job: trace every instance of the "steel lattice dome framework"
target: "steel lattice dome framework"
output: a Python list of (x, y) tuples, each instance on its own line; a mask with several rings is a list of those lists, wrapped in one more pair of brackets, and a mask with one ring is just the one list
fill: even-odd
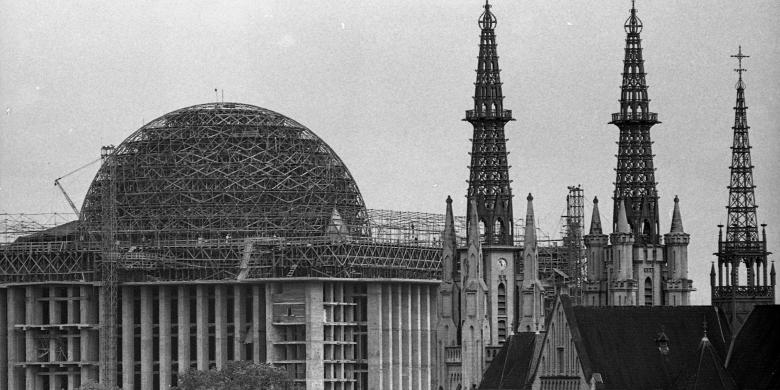
[[(82, 207), (81, 224), (92, 233), (105, 230), (104, 208), (110, 207), (117, 240), (125, 242), (147, 242), (254, 237), (307, 237), (324, 235), (337, 211), (343, 227), (353, 236), (366, 236), (368, 220), (366, 208), (357, 185), (345, 164), (328, 145), (305, 126), (279, 113), (252, 105), (233, 103), (210, 103), (179, 109), (155, 119), (133, 133), (107, 156), (90, 187)], [(102, 202), (111, 193), (113, 205)]]

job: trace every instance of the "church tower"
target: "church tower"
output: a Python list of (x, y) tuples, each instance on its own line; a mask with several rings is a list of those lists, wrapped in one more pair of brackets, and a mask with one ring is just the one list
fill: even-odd
[(692, 282), (688, 277), (688, 246), (690, 239), (690, 235), (684, 232), (679, 203), (679, 198), (675, 195), (674, 202), (674, 206), (670, 231), (664, 235), (664, 240), (666, 252), (665, 257), (667, 261), (667, 277), (664, 283), (663, 290), (665, 303), (672, 306), (685, 305), (690, 305), (690, 292), (693, 291)]
[[(731, 174), (729, 189), (728, 215), (725, 240), (722, 231), (723, 225), (719, 225), (719, 231), (717, 259), (717, 284), (714, 264), (711, 273), (712, 304), (724, 311), (729, 319), (733, 333), (739, 329), (756, 304), (775, 304), (775, 272), (773, 264), (768, 280), (768, 267), (765, 225), (759, 235), (750, 149), (747, 120), (747, 108), (745, 101), (742, 59), (749, 57), (742, 54), (741, 45), (737, 54), (732, 56), (738, 59), (739, 67), (735, 70), (739, 75), (736, 87), (737, 93), (733, 131)], [(744, 265), (746, 272), (746, 280), (740, 281), (740, 269)]]
[(482, 244), (484, 280), (488, 288), (488, 302), (487, 313), (491, 331), (488, 336), (487, 345), (500, 345), (507, 338), (514, 316), (515, 279), (513, 242), (514, 232), (512, 199), (504, 127), (507, 122), (513, 120), (511, 111), (504, 109), (495, 33), (497, 19), (491, 11), (491, 5), (486, 1), (483, 12), (477, 22), (481, 30), (473, 109), (466, 111), (466, 120), (472, 124), (473, 130), (468, 196), (467, 225), (474, 226), (479, 230), (468, 229), (468, 233), (476, 232)]

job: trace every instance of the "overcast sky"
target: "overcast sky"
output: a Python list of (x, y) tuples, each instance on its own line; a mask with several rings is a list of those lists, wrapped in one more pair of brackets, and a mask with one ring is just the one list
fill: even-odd
[[(453, 0), (339, 1), (0, 1), (0, 107), (0, 212), (67, 212), (69, 208), (53, 180), (99, 157), (100, 145), (119, 143), (144, 123), (178, 108), (215, 100), (214, 88), (224, 89), (225, 100), (248, 103), (279, 111), (312, 129), (342, 157), (356, 179), (369, 208), (444, 213), (446, 195), (453, 195), (456, 214), (464, 214), (469, 144), (472, 127), (461, 120), (472, 101), (482, 2)], [(748, 114), (760, 222), (766, 222), (770, 251), (780, 252), (780, 105), (780, 4), (777, 0), (641, 1), (636, 4), (645, 27), (642, 34), (651, 107), (663, 122), (652, 129), (663, 232), (669, 229), (674, 196), (679, 194), (685, 230), (691, 234), (690, 275), (696, 288), (694, 303), (709, 304), (709, 269), (717, 243), (717, 224), (725, 223), (737, 62), (730, 57), (741, 43), (745, 55)], [(498, 19), (497, 36), (506, 106), (517, 120), (507, 125), (516, 217), (524, 216), (526, 193), (533, 192), (539, 225), (552, 236), (558, 233), (568, 185), (582, 184), (587, 198), (586, 223), (590, 224), (591, 198), (599, 195), (604, 226), (609, 226), (618, 129), (607, 123), (618, 106), (628, 0), (496, 0), (493, 9)], [(96, 164), (62, 180), (79, 206), (97, 169)]]

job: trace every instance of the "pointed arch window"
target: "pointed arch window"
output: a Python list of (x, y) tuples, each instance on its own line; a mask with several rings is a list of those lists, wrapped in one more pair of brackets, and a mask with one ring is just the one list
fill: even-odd
[(499, 316), (506, 316), (506, 289), (504, 283), (499, 283), (497, 291), (497, 311)]
[(652, 306), (653, 304), (653, 283), (651, 278), (647, 277), (645, 280), (644, 287), (644, 293), (645, 305), (648, 306)]

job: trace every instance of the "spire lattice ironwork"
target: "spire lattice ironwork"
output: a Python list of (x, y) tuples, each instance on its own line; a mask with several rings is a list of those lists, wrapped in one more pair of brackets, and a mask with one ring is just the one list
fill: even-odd
[(736, 85), (737, 94), (735, 110), (735, 120), (733, 129), (732, 162), (730, 168), (729, 202), (727, 207), (728, 213), (725, 242), (721, 236), (718, 255), (720, 267), (726, 263), (732, 268), (730, 285), (738, 285), (738, 275), (736, 271), (742, 262), (747, 266), (747, 286), (759, 285), (756, 273), (763, 267), (764, 280), (766, 284), (767, 255), (765, 238), (759, 235), (753, 176), (753, 167), (751, 159), (749, 136), (749, 127), (747, 123), (747, 107), (745, 103), (745, 85), (742, 76), (746, 70), (742, 65), (742, 59), (750, 57), (743, 54), (740, 46), (737, 54), (730, 56), (738, 60), (738, 68), (734, 69), (739, 75)]
[(624, 25), (627, 34), (625, 52), (623, 78), (621, 88), (620, 111), (613, 114), (611, 124), (615, 124), (620, 129), (614, 196), (613, 231), (617, 230), (617, 220), (618, 210), (621, 200), (625, 203), (628, 221), (635, 236), (635, 243), (639, 245), (646, 244), (659, 244), (659, 231), (658, 196), (656, 186), (650, 129), (654, 125), (658, 123), (657, 114), (650, 111), (642, 52), (640, 35), (643, 26), (633, 2), (630, 14)]
[(496, 47), (495, 30), (497, 22), (490, 5), (486, 0), (485, 10), (479, 19), (481, 33), (473, 109), (467, 111), (465, 120), (473, 124), (473, 133), (469, 185), (467, 198), (469, 210), (467, 215), (471, 216), (472, 198), (475, 202), (480, 221), (469, 221), (469, 223), (483, 223), (484, 240), (485, 244), (513, 245), (513, 226), (512, 199), (509, 175), (504, 127), (507, 122), (513, 120), (511, 110), (504, 110), (502, 88)]

